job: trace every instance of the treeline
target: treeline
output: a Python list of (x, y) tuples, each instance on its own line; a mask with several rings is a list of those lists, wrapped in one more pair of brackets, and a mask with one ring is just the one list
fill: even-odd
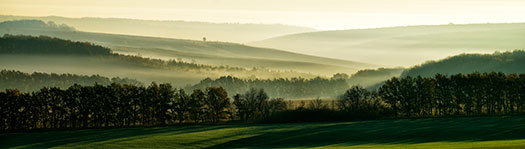
[(411, 68), (404, 71), (401, 76), (403, 77), (410, 76), (414, 77), (419, 76), (428, 77), (432, 77), (436, 74), (447, 74), (449, 75), (461, 73), (466, 74), (476, 72), (501, 72), (509, 74), (512, 73), (525, 73), (525, 67), (522, 65), (525, 64), (525, 50), (516, 50), (511, 52), (496, 52), (492, 54), (463, 54), (446, 58), (442, 60), (436, 61), (431, 61)]
[(0, 127), (2, 131), (9, 131), (41, 129), (87, 128), (164, 125), (187, 122), (197, 123), (202, 122), (211, 122), (216, 123), (222, 120), (228, 119), (231, 114), (229, 112), (230, 102), (227, 93), (221, 88), (215, 88), (211, 87), (204, 90), (194, 90), (192, 94), (187, 94), (182, 90), (177, 90), (168, 84), (162, 84), (158, 85), (154, 83), (147, 87), (128, 85), (122, 85), (114, 83), (106, 86), (100, 85), (88, 86), (74, 85), (64, 90), (57, 88), (43, 88), (38, 91), (30, 93), (23, 93), (15, 89), (6, 90), (5, 92), (0, 92)]
[(224, 76), (214, 80), (207, 78), (192, 86), (187, 88), (187, 90), (202, 89), (209, 87), (222, 87), (231, 94), (237, 94), (246, 92), (251, 88), (257, 88), (264, 89), (270, 97), (279, 97), (292, 99), (296, 99), (318, 97), (329, 97), (333, 98), (336, 97), (350, 87), (345, 79), (336, 77), (327, 79), (318, 77), (310, 79), (300, 78), (288, 78), (266, 79), (242, 79), (230, 76)]
[(114, 60), (117, 62), (123, 62), (137, 66), (142, 66), (163, 69), (170, 69), (186, 71), (190, 71), (202, 73), (207, 72), (247, 72), (251, 71), (255, 72), (259, 71), (268, 72), (270, 71), (266, 69), (257, 69), (249, 70), (244, 68), (238, 67), (233, 67), (221, 65), (222, 66), (214, 66), (187, 62), (179, 60), (172, 59), (166, 60), (151, 58), (146, 58), (138, 56), (132, 55), (113, 54), (107, 57), (103, 57), (110, 60)]
[(319, 100), (310, 101), (309, 105), (305, 106), (305, 103), (300, 103), (298, 107), (286, 110), (275, 115), (266, 120), (270, 122), (294, 122), (317, 121), (336, 121), (359, 120), (389, 118), (424, 117), (461, 116), (496, 115), (521, 114), (525, 113), (525, 74), (508, 74), (492, 72), (493, 73), (482, 73), (458, 74), (449, 76), (438, 74), (433, 77), (415, 77), (393, 78), (387, 81), (377, 90), (370, 91), (361, 87), (355, 86), (348, 90), (336, 100), (331, 102), (323, 102)]
[(35, 36), (11, 35), (7, 34), (0, 38), (0, 54), (47, 54), (70, 55), (86, 55), (90, 56), (99, 55), (111, 55), (112, 53), (110, 49), (87, 42), (77, 42), (44, 36), (34, 37)]
[(509, 114), (518, 113), (523, 113), (525, 110), (525, 74), (514, 74), (506, 75), (502, 73), (491, 72), (493, 73), (483, 73), (459, 74), (448, 76), (439, 74), (432, 78), (416, 77), (394, 78), (385, 82), (385, 84), (378, 90), (377, 97), (387, 103), (397, 116), (408, 116), (412, 117), (431, 116), (466, 115), (466, 116), (477, 115)]
[(39, 20), (11, 20), (13, 21), (8, 21), (0, 22), (0, 28), (2, 28), (6, 29), (7, 33), (8, 33), (17, 29), (23, 28), (32, 29), (42, 29), (60, 31), (73, 31), (77, 30), (73, 27), (69, 26), (65, 24), (56, 24), (55, 22), (51, 21), (46, 22)]
[(89, 76), (85, 75), (65, 74), (47, 73), (35, 72), (31, 74), (13, 70), (0, 70), (0, 89), (2, 90), (15, 88), (23, 92), (28, 92), (40, 90), (43, 87), (50, 87), (67, 88), (75, 84), (82, 85), (96, 85), (94, 84), (108, 85), (112, 83), (124, 84), (128, 84), (140, 86), (144, 84), (143, 83), (133, 79), (116, 77), (110, 78), (97, 75), (93, 75)]
[(389, 80), (377, 91), (371, 91), (355, 86), (344, 92), (337, 100), (325, 101), (318, 99), (307, 102), (287, 102), (280, 98), (271, 99), (269, 95), (262, 89), (250, 89), (244, 93), (235, 95), (230, 99), (227, 92), (221, 87), (209, 87), (203, 90), (195, 89), (190, 95), (181, 89), (177, 90), (168, 84), (159, 84), (153, 83), (148, 87), (118, 84), (86, 86), (74, 85), (64, 90), (57, 88), (43, 88), (38, 91), (30, 93), (23, 93), (15, 89), (0, 92), (0, 128), (4, 131), (13, 131), (39, 129), (81, 128), (165, 125), (181, 123), (216, 123), (235, 120), (253, 122), (294, 122), (317, 121), (340, 121), (407, 117), (466, 116), (485, 115), (522, 114), (525, 110), (525, 74), (480, 73), (447, 76), (439, 74), (432, 78), (420, 77), (393, 78)]
[(404, 68), (379, 68), (377, 69), (368, 69), (360, 70), (354, 74), (353, 74), (347, 78), (349, 84), (354, 85), (362, 86), (366, 88), (371, 87), (377, 84), (389, 79), (393, 77), (399, 77), (404, 70)]

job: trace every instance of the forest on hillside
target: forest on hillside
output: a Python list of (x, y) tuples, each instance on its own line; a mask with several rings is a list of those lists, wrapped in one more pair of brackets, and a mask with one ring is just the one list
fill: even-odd
[(37, 91), (44, 87), (56, 87), (64, 89), (76, 84), (86, 86), (98, 84), (103, 85), (108, 85), (112, 83), (125, 84), (135, 85), (139, 86), (143, 85), (143, 83), (133, 79), (116, 77), (110, 78), (97, 75), (93, 75), (89, 76), (85, 75), (65, 74), (47, 73), (37, 72), (31, 73), (26, 73), (18, 71), (10, 70), (0, 70), (0, 90), (11, 89), (17, 89), (22, 92), (28, 92)]
[(247, 91), (251, 88), (257, 88), (264, 89), (269, 96), (291, 99), (310, 99), (318, 97), (319, 98), (335, 98), (340, 93), (349, 88), (350, 86), (345, 79), (339, 78), (324, 78), (318, 77), (310, 79), (300, 78), (286, 78), (264, 79), (243, 79), (230, 76), (225, 76), (215, 79), (207, 78), (192, 86), (186, 87), (187, 90), (202, 89), (209, 87), (222, 87), (231, 94), (243, 93)]
[(449, 74), (449, 75), (461, 73), (466, 74), (466, 73), (481, 72), (479, 73), (488, 72), (519, 73), (525, 73), (525, 67), (522, 65), (525, 64), (525, 50), (513, 50), (515, 51), (500, 52), (496, 52), (492, 54), (462, 54), (454, 56), (449, 57), (441, 60), (436, 61), (432, 61), (415, 66), (404, 71), (401, 76), (403, 77), (410, 76), (415, 77), (419, 75), (426, 77), (431, 77), (438, 73), (443, 74)]
[(58, 31), (75, 31), (77, 30), (73, 27), (69, 26), (65, 24), (58, 24), (52, 21), (45, 22), (38, 20), (10, 20), (12, 21), (8, 21), (0, 22), (0, 28), (4, 29), (9, 33), (14, 30), (18, 28), (23, 28), (38, 29), (42, 29)]
[(63, 40), (58, 38), (54, 38), (45, 36), (33, 37), (35, 36), (18, 36), (6, 34), (0, 40), (0, 54), (48, 54), (71, 55), (77, 55), (94, 56), (101, 55), (103, 56), (112, 55), (112, 51), (110, 49), (87, 42), (78, 42), (67, 40)]
[(290, 99), (301, 99), (324, 98), (334, 99), (343, 91), (353, 86), (359, 86), (367, 88), (372, 87), (371, 89), (376, 89), (374, 86), (394, 77), (399, 77), (404, 68), (379, 68), (377, 69), (369, 69), (361, 70), (354, 74), (350, 75), (343, 73), (338, 73), (329, 78), (325, 78), (317, 77), (309, 79), (297, 77), (293, 78), (256, 79), (244, 79), (231, 76), (225, 76), (214, 79), (207, 78), (202, 80), (198, 83), (185, 88), (189, 90), (198, 89), (203, 89), (207, 87), (222, 87), (230, 93), (242, 93), (247, 91), (251, 88), (260, 88), (265, 90), (271, 97), (280, 97)]
[(393, 77), (399, 77), (401, 74), (405, 69), (403, 68), (397, 67), (399, 68), (386, 68), (368, 69), (360, 70), (357, 72), (347, 77), (343, 76), (340, 77), (342, 78), (346, 78), (349, 85), (358, 85), (366, 88), (371, 87), (377, 84), (389, 79)]
[[(189, 91), (197, 89), (205, 89), (209, 87), (222, 87), (232, 95), (238, 93), (243, 93), (247, 91), (251, 88), (258, 88), (265, 89), (270, 96), (275, 97), (279, 97), (291, 99), (312, 99), (317, 97), (330, 98), (335, 98), (341, 92), (349, 88), (345, 79), (339, 78), (333, 78), (327, 79), (318, 77), (311, 79), (299, 78), (259, 79), (243, 79), (230, 76), (224, 76), (216, 79), (206, 78), (195, 84), (187, 86), (184, 89)], [(133, 79), (116, 77), (110, 78), (98, 75), (86, 75), (66, 74), (46, 73), (40, 72), (28, 73), (12, 70), (0, 70), (0, 90), (11, 89), (17, 89), (22, 92), (30, 92), (37, 91), (43, 87), (57, 87), (63, 89), (67, 88), (76, 84), (86, 86), (98, 84), (101, 85), (108, 85), (112, 83), (125, 84), (140, 86), (145, 85), (141, 82)]]

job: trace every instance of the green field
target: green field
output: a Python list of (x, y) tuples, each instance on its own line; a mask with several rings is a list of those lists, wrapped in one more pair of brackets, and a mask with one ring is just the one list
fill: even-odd
[(368, 147), (377, 148), (443, 148), (501, 147), (518, 148), (525, 147), (525, 116), (495, 116), (491, 117), (451, 118), (437, 118), (390, 120), (382, 120), (355, 122), (325, 123), (268, 124), (239, 124), (217, 125), (206, 125), (155, 127), (122, 128), (108, 129), (95, 129), (67, 131), (63, 130), (58, 131), (0, 134), (0, 148), (49, 148), (54, 147), (95, 148), (204, 148), (208, 147), (215, 148), (307, 148), (315, 147), (326, 148)]

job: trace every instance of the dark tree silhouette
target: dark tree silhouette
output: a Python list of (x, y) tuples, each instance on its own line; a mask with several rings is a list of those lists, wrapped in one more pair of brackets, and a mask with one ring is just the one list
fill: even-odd
[(221, 87), (209, 87), (205, 90), (195, 89), (190, 96), (183, 90), (174, 88), (168, 84), (160, 84), (152, 83), (148, 87), (114, 83), (107, 85), (97, 84), (90, 86), (85, 86), (76, 84), (66, 89), (62, 89), (55, 87), (44, 87), (37, 91), (25, 93), (15, 89), (10, 89), (0, 92), (0, 128), (1, 132), (42, 129), (87, 128), (136, 126), (168, 125), (180, 123), (216, 123), (237, 119), (254, 122), (262, 121), (271, 122), (339, 121), (344, 120), (356, 120), (386, 118), (456, 116), (524, 114), (525, 86), (525, 74), (512, 74), (506, 75), (502, 73), (485, 73), (459, 74), (449, 76), (438, 74), (434, 77), (415, 77), (393, 78), (385, 82), (383, 86), (377, 91), (369, 91), (359, 87), (353, 87), (346, 91), (336, 101), (338, 106), (330, 106), (322, 100), (314, 100), (292, 108), (288, 108), (287, 103), (281, 98), (270, 99), (263, 89), (251, 89), (243, 94), (237, 94), (233, 96), (233, 107), (226, 91)]
[(228, 117), (227, 113), (227, 109), (230, 105), (229, 99), (227, 94), (225, 90), (221, 87), (218, 88), (214, 87), (208, 87), (206, 90), (205, 106), (207, 107), (207, 111), (210, 118), (214, 123), (219, 122), (219, 120), (224, 119)]

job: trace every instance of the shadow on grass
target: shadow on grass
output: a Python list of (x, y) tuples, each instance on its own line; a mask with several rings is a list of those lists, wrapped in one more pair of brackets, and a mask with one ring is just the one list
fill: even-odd
[(486, 117), (464, 118), (435, 118), (421, 119), (387, 120), (341, 123), (329, 124), (313, 126), (303, 125), (297, 125), (300, 129), (285, 131), (271, 131), (255, 136), (236, 140), (216, 145), (209, 148), (265, 148), (288, 147), (318, 147), (330, 145), (341, 144), (348, 146), (356, 145), (379, 144), (387, 145), (392, 144), (411, 144), (435, 142), (465, 142), (484, 141), (507, 140), (525, 139), (525, 117), (521, 116), (513, 116), (509, 117)]
[(139, 137), (146, 137), (149, 135), (168, 133), (180, 134), (222, 129), (226, 128), (239, 127), (234, 125), (195, 125), (193, 126), (177, 126), (155, 127), (146, 127), (124, 128), (91, 129), (77, 130), (65, 130), (42, 132), (18, 133), (0, 134), (0, 148), (26, 147), (29, 148), (47, 148), (69, 144), (73, 143), (76, 144), (86, 144), (116, 139)]
[[(156, 143), (178, 144), (190, 147), (231, 148), (267, 148), (290, 147), (319, 147), (338, 144), (347, 146), (358, 145), (368, 145), (375, 144), (380, 145), (413, 144), (435, 142), (464, 142), (510, 140), (525, 139), (525, 116), (494, 116), (492, 117), (452, 118), (437, 118), (390, 120), (334, 123), (306, 123), (284, 124), (256, 124), (206, 125), (173, 126), (165, 127), (147, 127), (79, 130), (0, 134), (0, 148), (26, 147), (33, 148), (47, 148), (71, 144), (80, 146), (88, 144), (99, 143), (98, 145), (110, 145), (116, 142), (147, 138), (153, 136), (157, 137), (178, 135), (182, 137), (192, 137), (189, 133), (204, 132), (204, 136), (200, 136), (191, 142), (184, 142), (175, 138), (166, 142), (151, 142)], [(148, 147), (148, 143), (138, 145)]]

